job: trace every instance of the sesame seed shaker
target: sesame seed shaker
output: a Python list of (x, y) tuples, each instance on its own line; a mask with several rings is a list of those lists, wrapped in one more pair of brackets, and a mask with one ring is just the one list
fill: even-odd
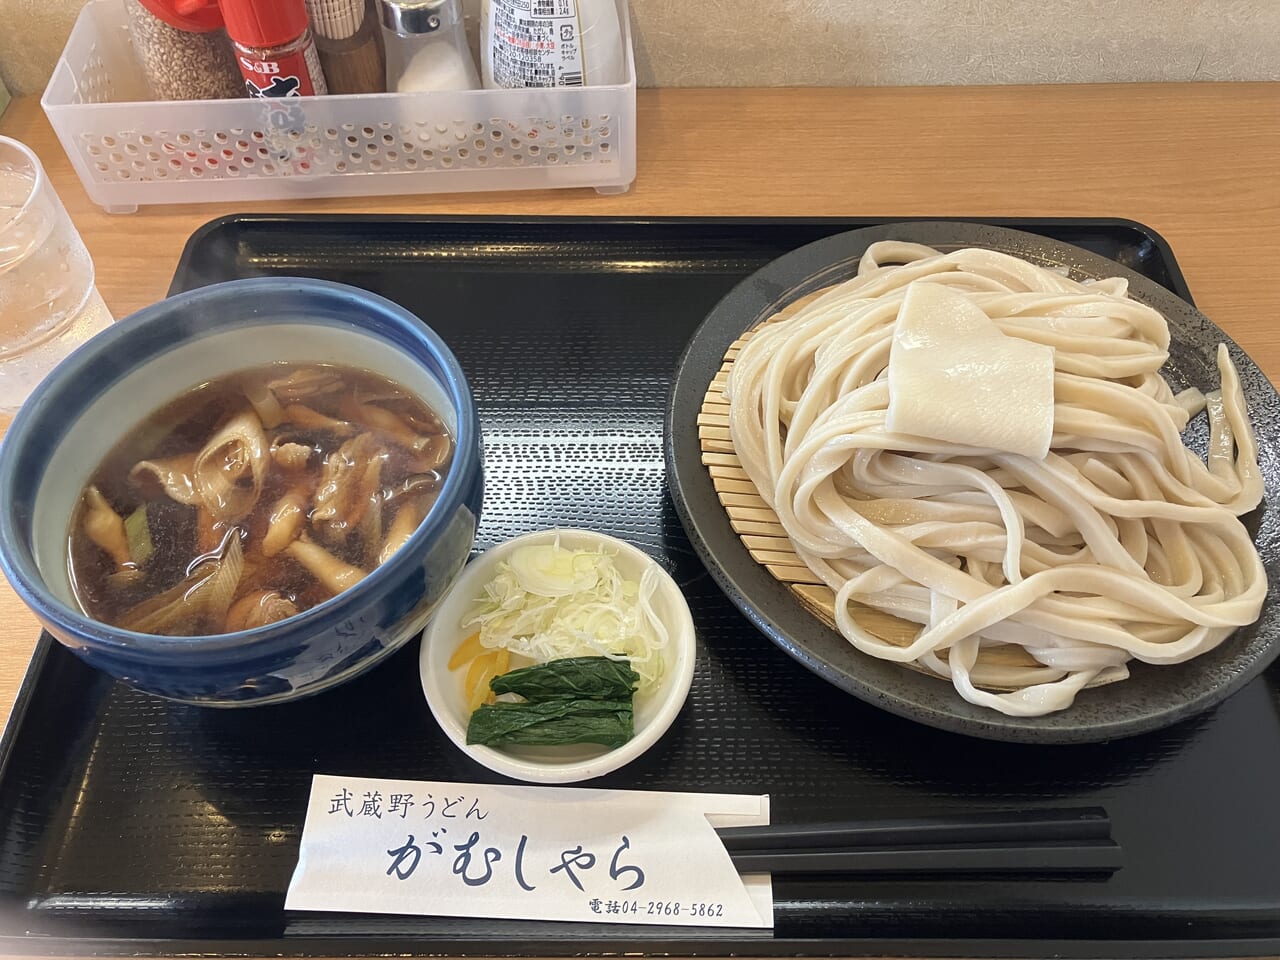
[(126, 0), (130, 37), (138, 61), (154, 97), (161, 100), (232, 99), (244, 97), (244, 87), (216, 0)]

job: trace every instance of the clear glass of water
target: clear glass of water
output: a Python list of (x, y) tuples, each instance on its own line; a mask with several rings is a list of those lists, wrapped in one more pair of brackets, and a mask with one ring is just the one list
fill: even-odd
[(96, 288), (93, 262), (38, 158), (26, 145), (0, 136), (0, 415), (15, 413), (30, 392), (56, 364), (80, 344), (108, 326), (113, 320)]

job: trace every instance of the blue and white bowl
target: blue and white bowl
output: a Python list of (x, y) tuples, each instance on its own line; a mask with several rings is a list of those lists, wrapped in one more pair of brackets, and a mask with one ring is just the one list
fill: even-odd
[[(469, 557), (479, 519), (483, 486), (478, 417), (465, 376), (447, 345), (414, 315), (384, 298), (341, 284), (306, 279), (262, 278), (217, 284), (171, 298), (137, 312), (89, 341), (60, 364), (27, 400), (0, 445), (0, 568), (49, 633), (87, 662), (145, 692), (194, 704), (229, 706), (278, 702), (326, 690), (366, 670), (419, 633)], [(436, 504), (408, 543), (363, 580), (340, 595), (287, 620), (239, 633), (175, 638), (136, 633), (96, 622), (85, 615), (74, 598), (68, 571), (68, 526), (81, 491), (100, 461), (126, 433), (161, 405), (206, 380), (250, 366), (274, 362), (335, 363), (366, 368), (420, 394), (449, 427), (456, 443), (454, 460)]]

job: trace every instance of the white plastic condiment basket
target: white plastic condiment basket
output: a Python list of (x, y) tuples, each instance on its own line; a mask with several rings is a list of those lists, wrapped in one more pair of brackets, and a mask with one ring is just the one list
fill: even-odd
[(148, 204), (578, 187), (592, 187), (602, 193), (622, 193), (630, 187), (636, 172), (636, 85), (627, 0), (617, 0), (624, 37), (628, 81), (621, 85), (571, 88), (351, 95), (275, 100), (152, 102), (129, 40), (123, 0), (90, 0), (79, 16), (41, 101), (90, 198), (109, 212), (128, 213)]

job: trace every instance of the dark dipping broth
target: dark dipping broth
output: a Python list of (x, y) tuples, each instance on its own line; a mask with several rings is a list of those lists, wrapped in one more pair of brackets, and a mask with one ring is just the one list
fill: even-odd
[(262, 626), (302, 612), (352, 586), (400, 548), (421, 523), (437, 497), (452, 458), (453, 442), (441, 420), (424, 402), (401, 387), (370, 372), (341, 366), (284, 364), (252, 368), (205, 383), (154, 412), (113, 449), (90, 478), (71, 522), (68, 557), (73, 590), (85, 612), (95, 620), (143, 633), (182, 636), (226, 633)]

